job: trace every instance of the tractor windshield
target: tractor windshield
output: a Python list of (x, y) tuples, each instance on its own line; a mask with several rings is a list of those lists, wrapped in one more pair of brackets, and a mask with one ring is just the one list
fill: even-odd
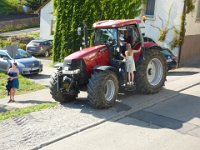
[(104, 44), (113, 45), (111, 46), (117, 45), (117, 29), (113, 28), (109, 28), (111, 29), (96, 29), (95, 32), (95, 45)]

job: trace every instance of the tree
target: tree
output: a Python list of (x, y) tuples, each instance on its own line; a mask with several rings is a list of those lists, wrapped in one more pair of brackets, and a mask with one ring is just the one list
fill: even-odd
[(56, 26), (54, 38), (53, 49), (53, 60), (54, 62), (58, 61), (62, 61), (64, 57), (68, 55), (72, 52), (79, 49), (81, 45), (81, 40), (83, 38), (77, 35), (77, 28), (82, 26), (83, 22), (89, 27), (87, 28), (92, 28), (93, 23), (100, 20), (119, 19), (132, 19), (140, 14), (140, 7), (142, 3), (141, 0), (54, 0), (54, 13), (56, 17)]
[(48, 0), (24, 0), (26, 1), (25, 4), (25, 5), (29, 7), (33, 10), (37, 10), (41, 5), (42, 4)]

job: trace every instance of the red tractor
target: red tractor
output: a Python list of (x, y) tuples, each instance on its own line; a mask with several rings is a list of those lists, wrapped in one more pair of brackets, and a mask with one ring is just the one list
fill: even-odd
[(166, 80), (167, 67), (165, 57), (160, 53), (161, 49), (155, 42), (145, 42), (144, 44), (142, 33), (141, 35), (139, 24), (142, 21), (130, 19), (132, 20), (110, 20), (97, 22), (93, 25), (95, 33), (94, 46), (77, 51), (66, 57), (63, 64), (51, 78), (50, 85), (50, 91), (54, 99), (62, 103), (71, 101), (75, 99), (81, 90), (87, 90), (88, 94), (88, 99), (91, 105), (97, 108), (108, 108), (114, 105), (117, 98), (118, 92), (119, 90), (128, 87), (123, 84), (127, 82), (126, 70), (124, 66), (125, 63), (121, 56), (126, 49), (125, 39), (122, 35), (126, 32), (128, 32), (129, 40), (133, 49), (138, 49), (142, 46), (142, 51), (134, 55), (135, 65), (136, 63), (135, 82), (135, 89), (139, 92), (145, 94), (152, 94), (160, 91)]

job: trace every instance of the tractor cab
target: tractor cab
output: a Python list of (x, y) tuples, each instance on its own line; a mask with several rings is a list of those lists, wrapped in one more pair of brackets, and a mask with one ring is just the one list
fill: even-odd
[[(95, 34), (94, 45), (96, 46), (98, 45), (105, 44), (109, 47), (110, 53), (113, 57), (114, 58), (119, 59), (123, 59), (120, 57), (120, 53), (121, 54), (125, 55), (126, 48), (126, 44), (129, 43), (131, 44), (132, 48), (133, 49), (137, 50), (141, 46), (143, 38), (141, 34), (140, 33), (140, 29), (138, 25), (140, 22), (140, 20), (107, 20), (109, 21), (98, 22), (93, 25), (95, 29)], [(137, 61), (140, 55), (141, 54), (138, 54), (134, 56), (135, 61), (136, 59)]]

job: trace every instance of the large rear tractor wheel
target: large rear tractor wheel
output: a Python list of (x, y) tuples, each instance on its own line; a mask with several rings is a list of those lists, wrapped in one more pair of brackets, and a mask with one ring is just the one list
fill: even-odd
[(166, 80), (167, 68), (167, 66), (166, 61), (164, 57), (158, 49), (150, 49), (145, 52), (145, 59), (140, 61), (138, 65), (136, 67), (136, 79), (135, 77), (136, 84), (136, 88), (138, 92), (145, 94), (151, 94), (159, 92), (164, 84)]
[(118, 85), (118, 81), (117, 77), (114, 72), (110, 71), (106, 70), (108, 71), (97, 72), (99, 73), (96, 72), (92, 75), (87, 86), (88, 90), (88, 99), (91, 105), (97, 108), (102, 108), (100, 109), (112, 107), (115, 103), (117, 96), (119, 87)]
[(50, 92), (53, 98), (56, 101), (61, 102), (59, 103), (69, 102), (76, 99), (77, 95), (78, 94), (74, 95), (70, 95), (66, 93), (59, 91), (57, 91), (58, 77), (57, 79), (58, 74), (56, 73), (55, 73), (51, 76), (50, 83)]

